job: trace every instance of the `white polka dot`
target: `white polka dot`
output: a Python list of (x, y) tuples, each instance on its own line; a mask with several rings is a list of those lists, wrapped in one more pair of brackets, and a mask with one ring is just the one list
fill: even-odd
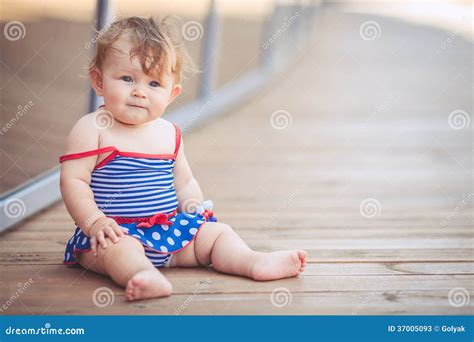
[(187, 240), (183, 240), (182, 243), (183, 248), (185, 245), (189, 243), (189, 241)]
[(161, 246), (160, 249), (162, 252), (168, 252), (168, 250), (165, 246)]
[(87, 237), (84, 237), (82, 241), (82, 244), (86, 244), (87, 240)]
[(70, 253), (68, 251), (66, 254), (66, 259), (67, 261), (70, 257)]
[(146, 243), (149, 245), (147, 246), (153, 247), (154, 245), (148, 240), (146, 240)]
[(200, 224), (204, 223), (204, 220), (198, 220), (196, 221), (199, 225)]
[(183, 212), (182, 214), (187, 217), (190, 218), (195, 218), (196, 215), (194, 214), (189, 213), (185, 213)]
[(154, 240), (160, 240), (161, 237), (159, 233), (157, 232), (153, 232), (152, 237)]
[(161, 225), (161, 228), (166, 231), (168, 231), (169, 227), (168, 225)]
[(141, 239), (141, 236), (137, 234), (133, 234), (132, 236), (137, 238), (140, 239)]
[(182, 219), (181, 221), (180, 219), (180, 224), (182, 225), (186, 225), (190, 222), (187, 220)]
[(123, 230), (128, 233), (129, 231), (129, 229), (125, 227), (121, 227), (122, 229)]
[(179, 237), (180, 235), (181, 237), (181, 232), (177, 229), (174, 229), (174, 234)]
[(191, 235), (195, 235), (197, 233), (197, 229), (195, 228), (191, 228), (190, 230), (189, 228), (189, 232)]
[(169, 238), (168, 236), (167, 241), (170, 245), (174, 245), (175, 244), (174, 240), (170, 237)]
[(171, 222), (175, 222), (175, 218), (171, 218), (170, 220)]
[(142, 235), (144, 235), (144, 233), (141, 229), (137, 229), (137, 233), (138, 232)]

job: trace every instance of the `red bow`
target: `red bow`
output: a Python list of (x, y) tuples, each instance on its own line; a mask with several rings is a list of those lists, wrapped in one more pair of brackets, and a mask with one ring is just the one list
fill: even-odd
[(172, 225), (172, 223), (168, 219), (176, 215), (176, 211), (174, 211), (174, 212), (170, 214), (158, 213), (148, 218), (144, 221), (138, 224), (137, 227), (142, 227), (149, 228), (156, 224)]
[(206, 210), (201, 214), (206, 220), (213, 216), (213, 212), (210, 210)]

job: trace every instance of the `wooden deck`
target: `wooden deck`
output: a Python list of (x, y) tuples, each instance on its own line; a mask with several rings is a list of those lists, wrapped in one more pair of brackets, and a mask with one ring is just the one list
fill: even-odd
[[(471, 45), (459, 37), (450, 40), (445, 48), (448, 33), (377, 17), (338, 13), (328, 10), (319, 13), (311, 47), (286, 74), (276, 80), (242, 108), (185, 136), (185, 144), (191, 165), (207, 197), (213, 199), (219, 220), (230, 224), (254, 249), (265, 250), (304, 248), (309, 252), (309, 266), (299, 278), (260, 283), (237, 277), (219, 274), (207, 269), (163, 269), (174, 286), (174, 295), (169, 298), (126, 303), (121, 289), (105, 277), (61, 264), (65, 244), (74, 227), (62, 203), (42, 212), (0, 237), (1, 285), (1, 304), (8, 304), (3, 314), (359, 314), (472, 314), (474, 286), (472, 218), (472, 132), (469, 128), (456, 130), (448, 125), (448, 115), (455, 110), (471, 110)], [(365, 42), (359, 35), (359, 25), (368, 20), (376, 20), (382, 29), (380, 39)], [(113, 290), (113, 302), (102, 308), (93, 303), (93, 294), (100, 286)], [(291, 125), (281, 130), (272, 127), (271, 114), (278, 110), (290, 112)], [(18, 289), (24, 282), (30, 282), (21, 294)]]

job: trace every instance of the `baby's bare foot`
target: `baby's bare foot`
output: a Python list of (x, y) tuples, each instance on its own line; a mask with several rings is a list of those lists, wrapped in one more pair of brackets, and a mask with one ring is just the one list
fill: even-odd
[(128, 301), (148, 298), (163, 297), (171, 295), (172, 291), (172, 286), (169, 282), (157, 269), (151, 269), (138, 272), (128, 281), (125, 292), (125, 296)]
[(307, 252), (303, 250), (292, 250), (288, 251), (281, 251), (266, 253), (256, 252), (255, 258), (251, 267), (250, 274), (252, 279), (262, 281), (279, 279), (296, 276), (301, 272), (303, 272), (306, 265)]

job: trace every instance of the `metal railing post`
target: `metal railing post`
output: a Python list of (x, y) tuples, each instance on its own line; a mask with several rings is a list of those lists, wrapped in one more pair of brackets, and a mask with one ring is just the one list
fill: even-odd
[(201, 82), (199, 92), (199, 98), (202, 99), (208, 98), (211, 94), (214, 88), (216, 65), (217, 36), (218, 32), (218, 17), (216, 11), (216, 5), (215, 0), (211, 0), (210, 2), (208, 15), (206, 20), (205, 29), (205, 35), (204, 44), (202, 52), (202, 58), (203, 72), (201, 76)]

